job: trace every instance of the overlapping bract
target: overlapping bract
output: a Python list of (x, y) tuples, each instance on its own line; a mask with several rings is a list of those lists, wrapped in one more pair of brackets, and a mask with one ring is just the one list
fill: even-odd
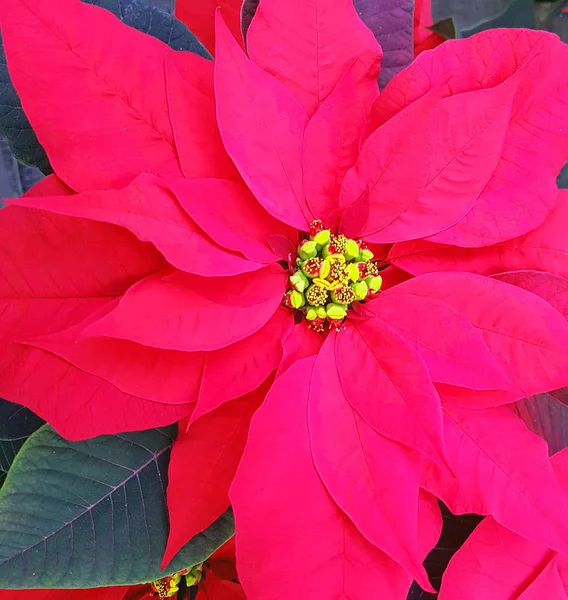
[[(535, 600), (539, 599), (562, 600), (568, 598), (567, 560), (565, 554), (560, 554), (545, 545), (532, 542), (502, 527), (492, 517), (486, 517), (452, 559), (444, 576), (440, 593), (440, 600), (457, 600), (476, 597), (492, 600)], [(568, 451), (564, 450), (552, 457), (553, 468), (564, 490), (568, 493)]]
[[(0, 213), (0, 395), (28, 406), (72, 439), (180, 422), (181, 430), (170, 464), (169, 499), (172, 531), (165, 562), (193, 535), (210, 524), (232, 502), (236, 517), (239, 576), (249, 599), (280, 600), (301, 583), (303, 596), (321, 600), (403, 598), (413, 578), (430, 588), (422, 561), (439, 536), (441, 524), (436, 495), (456, 512), (479, 512), (529, 540), (565, 553), (568, 549), (567, 504), (543, 445), (504, 404), (568, 384), (568, 329), (562, 235), (554, 237), (552, 253), (533, 251), (534, 242), (559, 229), (568, 199), (555, 188), (556, 173), (568, 157), (568, 50), (555, 37), (541, 32), (495, 31), (441, 46), (395, 77), (379, 97), (376, 77), (382, 52), (348, 1), (262, 0), (249, 32), (248, 58), (217, 12), (215, 64), (168, 47), (126, 27), (105, 11), (70, 0), (57, 0), (57, 11), (40, 0), (16, 0), (0, 5), (0, 21), (11, 73), (25, 109), (57, 173)], [(365, 240), (385, 263), (385, 292), (350, 313), (342, 329), (324, 336), (308, 331), (281, 302), (288, 285), (287, 261), (314, 218), (336, 231)], [(184, 501), (184, 484), (194, 476), (201, 495)], [(502, 250), (517, 239), (529, 240), (523, 254)], [(462, 257), (458, 268), (438, 268), (453, 255)], [(422, 245), (449, 253), (418, 253)]]

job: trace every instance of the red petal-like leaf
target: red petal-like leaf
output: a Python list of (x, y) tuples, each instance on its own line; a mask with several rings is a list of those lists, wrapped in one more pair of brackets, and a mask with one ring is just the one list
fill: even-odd
[(346, 73), (333, 91), (310, 120), (305, 132), (302, 160), (306, 198), (312, 213), (325, 224), (330, 213), (339, 208), (339, 194), (345, 174), (355, 163), (359, 154), (360, 139), (368, 116), (369, 104), (378, 94), (378, 89), (375, 72), (371, 71), (368, 77), (357, 84), (356, 78), (358, 65), (353, 65)]
[(518, 287), (488, 278), (466, 273), (445, 272), (425, 275), (408, 280), (395, 288), (401, 292), (442, 301), (465, 315), (474, 327), (480, 330), (487, 345), (513, 384), (523, 392), (522, 397), (562, 387), (568, 383), (568, 323), (562, 315), (543, 299)]
[(286, 226), (266, 212), (247, 188), (242, 185), (221, 179), (168, 179), (167, 184), (174, 193), (181, 205), (196, 223), (214, 240), (223, 247), (241, 253), (250, 260), (266, 264), (276, 262), (279, 258), (271, 249), (267, 241), (274, 235), (280, 235), (297, 242), (298, 235), (296, 230)]
[(44, 418), (66, 437), (74, 439), (169, 424), (189, 413), (188, 403), (172, 406), (150, 402), (122, 392), (108, 382), (84, 372), (50, 353), (18, 343), (28, 338), (46, 335), (69, 328), (121, 295), (136, 281), (163, 266), (162, 258), (150, 245), (142, 244), (130, 233), (114, 226), (17, 207), (7, 207), (0, 212), (0, 224), (3, 234), (0, 244), (0, 260), (3, 272), (0, 281), (0, 311), (2, 318), (0, 365), (0, 396), (24, 404)]
[[(229, 506), (229, 488), (232, 482), (244, 449), (252, 416), (264, 399), (269, 386), (264, 385), (251, 393), (227, 403), (192, 423), (187, 430), (183, 423), (172, 449), (169, 471), (167, 494), (170, 531), (162, 563), (163, 569), (187, 542), (214, 522)], [(191, 493), (187, 492), (191, 484)]]
[(56, 11), (42, 0), (14, 0), (0, 5), (2, 31), (10, 72), (26, 113), (57, 174), (76, 191), (123, 187), (142, 172), (182, 176), (168, 111), (165, 81), (164, 58), (170, 47), (160, 41), (124, 25), (109, 11), (74, 0), (59, 0)]
[(237, 44), (218, 13), (217, 18), (217, 59), (215, 63), (215, 83), (218, 119), (224, 144), (248, 186), (267, 211), (281, 221), (301, 230), (307, 230), (308, 224), (313, 218), (305, 200), (302, 184), (301, 153), (304, 132), (308, 118), (301, 105), (283, 85), (247, 58)]
[(152, 348), (134, 343), (130, 341), (105, 337), (99, 338), (81, 338), (83, 331), (89, 326), (114, 310), (118, 304), (117, 300), (107, 303), (74, 326), (60, 332), (22, 340), (28, 345), (43, 349), (65, 360), (85, 372), (103, 379), (114, 385), (123, 392), (160, 403), (173, 404), (184, 404), (197, 402), (201, 384), (205, 354), (201, 352), (192, 353)]
[[(424, 237), (439, 232), (456, 223), (473, 208), (500, 160), (505, 136), (508, 129), (514, 99), (523, 70), (495, 88), (485, 89), (446, 98), (439, 103), (434, 123), (430, 123), (429, 116), (423, 117), (425, 123), (418, 126), (410, 111), (414, 106), (419, 107), (425, 99), (418, 100), (374, 132), (366, 143), (381, 139), (381, 135), (386, 135), (389, 123), (404, 122), (404, 115), (408, 114), (406, 125), (409, 130), (431, 128), (434, 145), (429, 173), (421, 188), (408, 196), (400, 193), (396, 213), (376, 217), (372, 214), (363, 234), (376, 243), (395, 242)], [(398, 171), (389, 165), (384, 168), (390, 177), (398, 179), (398, 187), (405, 186), (408, 169)], [(383, 190), (380, 185), (375, 192), (375, 204), (382, 206), (378, 197)], [(411, 156), (421, 156), (423, 149), (414, 149)]]
[(533, 293), (543, 298), (568, 320), (568, 279), (555, 276), (545, 272), (531, 271), (514, 271), (493, 276), (492, 278), (520, 287)]
[[(382, 321), (374, 320), (365, 322), (350, 322), (347, 328), (338, 335), (336, 341), (336, 357), (339, 374), (344, 393), (349, 403), (376, 432), (415, 449), (436, 461), (444, 456), (441, 407), (438, 395), (431, 381), (426, 365), (407, 342)], [(399, 368), (404, 363), (404, 369)]]
[[(189, 52), (171, 52), (166, 55), (166, 75), (168, 104), (176, 145), (178, 149), (181, 168), (185, 177), (217, 177), (227, 179), (239, 179), (238, 173), (223, 145), (217, 125), (215, 106), (215, 98), (213, 82), (214, 67), (212, 61), (207, 61)], [(190, 2), (196, 6), (201, 4)]]
[(305, 326), (305, 323), (300, 323), (299, 326), (294, 326), (288, 335), (283, 339), (282, 344), (283, 353), (281, 362), (278, 368), (277, 376), (281, 375), (297, 361), (303, 358), (317, 355), (323, 343), (323, 336), (311, 329)]
[(521, 77), (499, 163), (473, 208), (459, 223), (434, 236), (431, 240), (466, 247), (486, 246), (522, 235), (544, 221), (556, 204), (556, 178), (568, 155), (568, 130), (565, 126), (565, 116), (568, 109), (568, 49), (556, 37), (546, 33), (526, 30), (496, 30), (483, 32), (468, 39), (449, 41), (431, 52), (421, 54), (410, 67), (395, 77), (378, 100), (374, 112), (374, 127), (378, 126), (437, 86), (447, 86), (447, 93), (453, 95), (494, 87), (516, 74)]
[(343, 393), (335, 358), (335, 335), (330, 335), (320, 350), (315, 365), (309, 394), (308, 417), (311, 446), (315, 466), (331, 496), (366, 538), (403, 567), (426, 589), (433, 592), (422, 563), (425, 557), (418, 554), (418, 500), (422, 465), (420, 456), (407, 448), (382, 436), (369, 427), (348, 403)]
[(523, 422), (506, 407), (499, 407), (481, 410), (468, 410), (454, 406), (450, 397), (444, 397), (444, 420), (446, 444), (449, 463), (455, 475), (445, 472), (439, 466), (430, 465), (424, 473), (423, 486), (441, 499), (454, 514), (474, 513), (493, 516), (500, 524), (526, 538), (563, 551), (568, 547), (568, 526), (564, 517), (568, 508), (565, 495), (554, 474), (548, 456), (546, 443), (527, 429)]
[(175, 14), (177, 18), (187, 25), (193, 34), (197, 36), (210, 53), (214, 55), (215, 49), (215, 14), (219, 6), (223, 16), (231, 32), (240, 45), (243, 46), (240, 24), (240, 12), (243, 0), (201, 0), (197, 2), (194, 0), (176, 0), (175, 7)]
[(237, 343), (206, 354), (198, 403), (191, 419), (193, 421), (216, 408), (225, 402), (243, 395), (255, 389), (278, 367), (282, 357), (282, 341), (293, 326), (293, 314), (284, 307), (278, 309), (268, 322), (261, 329)]
[(382, 51), (372, 33), (363, 23), (354, 8), (352, 0), (289, 0), (285, 2), (278, 0), (261, 0), (247, 33), (247, 48), (253, 60), (284, 83), (302, 103), (309, 115), (313, 115), (329, 95), (348, 69), (358, 59), (360, 71), (359, 77), (366, 78), (368, 70), (373, 69), (377, 78)]
[(242, 588), (239, 584), (216, 577), (214, 573), (208, 573), (206, 578), (200, 583), (198, 593), (195, 600), (247, 600)]
[(236, 521), (238, 572), (247, 597), (268, 600), (283, 600), (301, 583), (302, 597), (318, 600), (373, 597), (379, 589), (384, 600), (404, 598), (412, 579), (394, 562), (364, 539), (351, 522), (333, 502), (315, 470), (311, 454), (307, 418), (308, 394), (315, 358), (306, 358), (297, 362), (276, 381), (263, 404), (253, 418), (246, 448), (230, 493)]
[(141, 175), (123, 190), (88, 192), (79, 195), (52, 197), (38, 199), (26, 197), (12, 202), (12, 204), (50, 211), (59, 214), (86, 218), (122, 226), (130, 230), (142, 241), (149, 241), (163, 254), (170, 264), (188, 272), (208, 276), (221, 276), (245, 273), (260, 268), (263, 264), (250, 261), (242, 256), (226, 250), (209, 238), (186, 214), (172, 193), (158, 178), (148, 175)]
[[(388, 241), (388, 235), (381, 239), (381, 231), (406, 212), (409, 206), (416, 205), (430, 174), (434, 149), (436, 119), (441, 97), (435, 90), (424, 98), (410, 106), (373, 133), (362, 147), (358, 162), (347, 174), (341, 187), (340, 202), (343, 208), (351, 207), (360, 214), (361, 228), (352, 227), (342, 223), (345, 233), (352, 237), (360, 235), (373, 242)], [(440, 217), (445, 218), (445, 213), (441, 213)], [(412, 163), (412, 169), (407, 168)]]
[[(491, 517), (486, 517), (451, 560), (444, 575), (439, 600), (452, 600), (459, 597), (483, 596), (484, 600), (540, 600), (547, 598), (560, 600), (566, 598), (566, 590), (568, 586), (563, 583), (558, 570), (558, 566), (565, 572), (567, 564), (565, 558), (555, 554), (550, 548), (530, 541), (512, 532), (500, 525)], [(566, 468), (568, 461), (568, 453), (564, 451), (552, 457), (552, 465), (561, 485), (567, 491), (568, 483)]]
[[(433, 381), (478, 390), (512, 390), (512, 384), (488, 347), (481, 333), (466, 316), (442, 300), (417, 296), (410, 292), (405, 292), (405, 286), (398, 285), (385, 291), (370, 306), (378, 318), (385, 321), (392, 327), (410, 344), (426, 363)], [(435, 315), (435, 318), (424, 318), (424, 315)]]
[(462, 248), (421, 240), (395, 244), (389, 255), (389, 261), (415, 275), (444, 270), (456, 271), (460, 270), (486, 275), (490, 275), (507, 271), (530, 269), (546, 271), (564, 277), (568, 277), (568, 238), (565, 225), (568, 220), (568, 190), (558, 190), (558, 205), (549, 215), (544, 223), (532, 231), (520, 237), (482, 248)]
[[(267, 322), (281, 304), (287, 278), (285, 272), (280, 277), (267, 274), (264, 284), (247, 286), (247, 274), (236, 277), (233, 283), (230, 278), (206, 278), (208, 288), (194, 276), (178, 271), (168, 270), (149, 277), (130, 288), (114, 311), (85, 330), (84, 336), (105, 336), (128, 340), (152, 347), (184, 351), (215, 350), (237, 342), (256, 332)], [(230, 287), (226, 292), (226, 303), (221, 302), (224, 297), (225, 286), (238, 287), (242, 296), (237, 299), (232, 295)], [(200, 285), (200, 293), (194, 291)]]

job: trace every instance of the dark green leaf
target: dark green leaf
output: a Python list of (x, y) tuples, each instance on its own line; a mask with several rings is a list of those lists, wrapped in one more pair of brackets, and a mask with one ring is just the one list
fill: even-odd
[[(0, 494), (0, 589), (31, 588), (83, 588), (104, 586), (127, 585), (154, 580), (203, 561), (234, 533), (232, 515), (228, 512), (183, 548), (164, 572), (159, 568), (167, 537), (167, 513), (165, 495), (169, 457), (175, 431), (173, 427), (97, 438), (73, 443), (65, 441), (46, 424), (29, 438), (15, 460)], [(187, 481), (189, 494), (192, 481)]]
[(446, 40), (452, 39), (456, 39), (457, 35), (456, 27), (453, 18), (450, 17), (437, 22), (427, 29), (433, 32), (438, 34)]
[(175, 50), (192, 52), (207, 58), (211, 58), (209, 54), (205, 48), (183, 23), (161, 8), (156, 6), (151, 6), (142, 0), (83, 0), (84, 2), (105, 8), (114, 14), (126, 24), (163, 41)]
[(566, 163), (559, 175), (557, 180), (557, 184), (559, 188), (568, 189), (568, 163)]
[(23, 111), (22, 105), (9, 77), (3, 45), (0, 38), (0, 134), (6, 141), (16, 159), (25, 164), (36, 166), (46, 174), (53, 172), (43, 147), (39, 143), (33, 130)]
[(466, 37), (483, 30), (501, 27), (525, 27), (530, 28), (534, 27), (534, 0), (477, 0), (473, 2), (469, 0), (432, 0), (432, 12), (434, 21), (437, 22), (450, 17), (454, 20), (458, 37)]
[[(189, 51), (210, 58), (208, 52), (186, 26), (166, 11), (158, 7), (149, 5), (141, 0), (84, 0), (88, 3), (102, 7), (112, 12), (126, 24), (163, 41), (175, 50)], [(39, 142), (24, 112), (19, 98), (10, 80), (3, 48), (0, 39), (0, 136), (4, 137), (16, 159), (25, 164), (38, 167), (45, 174), (51, 173), (52, 169), (45, 151)]]
[[(458, 516), (452, 515), (444, 505), (441, 505), (443, 520), (443, 530), (438, 544), (429, 554), (424, 563), (429, 576), (434, 587), (439, 589), (443, 573), (449, 561), (483, 518), (477, 515), (464, 515)], [(438, 597), (424, 591), (415, 583), (410, 590), (407, 600), (432, 600)]]
[(0, 486), (2, 485), (13, 461), (16, 455), (26, 440), (43, 424), (43, 420), (41, 419), (25, 407), (0, 399)]

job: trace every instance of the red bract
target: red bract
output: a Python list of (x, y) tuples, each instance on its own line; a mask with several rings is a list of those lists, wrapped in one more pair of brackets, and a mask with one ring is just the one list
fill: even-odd
[[(565, 600), (568, 596), (568, 564), (565, 556), (544, 545), (534, 543), (515, 534), (500, 525), (492, 518), (488, 516), (476, 529), (452, 559), (444, 575), (439, 600), (454, 600), (458, 598), (481, 598), (488, 600)], [(564, 450), (552, 458), (553, 467), (564, 490), (568, 493), (568, 451)]]
[(414, 57), (418, 56), (423, 51), (432, 49), (440, 45), (445, 40), (442, 36), (434, 32), (430, 29), (434, 23), (432, 17), (432, 4), (431, 0), (415, 0), (414, 7)]
[[(125, 26), (104, 10), (73, 0), (59, 0), (56, 10), (41, 0), (13, 0), (0, 6), (0, 16), (10, 71), (26, 111), (57, 173), (0, 213), (1, 309), (0, 395), (30, 407), (71, 439), (182, 422), (172, 455), (168, 495), (172, 527), (165, 562), (195, 533), (205, 528), (232, 502), (236, 517), (239, 575), (249, 600), (286, 598), (292, 589), (314, 600), (404, 598), (413, 578), (431, 589), (422, 562), (440, 534), (439, 496), (455, 511), (487, 514), (516, 533), (561, 552), (568, 551), (567, 505), (541, 440), (503, 405), (568, 384), (568, 324), (559, 235), (554, 259), (498, 250), (518, 237), (543, 239), (561, 226), (567, 199), (554, 186), (558, 170), (568, 157), (568, 50), (553, 35), (527, 31), (495, 31), (447, 44), (421, 56), (379, 95), (376, 80), (382, 52), (347, 0), (262, 0), (248, 33), (247, 56), (217, 13), (216, 63), (170, 48)], [(425, 243), (488, 256), (484, 269), (412, 267), (400, 259), (404, 245)], [(221, 588), (229, 599), (233, 585), (210, 583), (204, 595)], [(185, 483), (191, 479), (199, 493), (186, 499)]]

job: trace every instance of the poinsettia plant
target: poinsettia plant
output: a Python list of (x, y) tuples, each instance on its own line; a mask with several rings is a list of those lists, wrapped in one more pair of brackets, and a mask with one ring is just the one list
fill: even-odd
[(405, 599), (413, 581), (434, 592), (423, 562), (441, 535), (440, 499), (454, 514), (477, 513), (494, 525), (488, 544), (508, 535), (557, 557), (568, 554), (568, 502), (564, 478), (550, 458), (547, 443), (512, 410), (521, 400), (568, 386), (568, 192), (557, 189), (556, 178), (568, 158), (568, 47), (551, 34), (526, 30), (495, 30), (443, 44), (412, 59), (412, 18), (398, 32), (410, 32), (407, 57), (387, 50), (394, 37), (374, 32), (368, 4), (346, 0), (260, 0), (246, 29), (229, 6), (211, 9), (200, 34), (211, 55), (185, 29), (178, 49), (167, 44), (168, 35), (143, 33), (138, 13), (113, 15), (104, 2), (13, 0), (0, 4), (0, 23), (17, 115), (34, 130), (28, 141), (49, 176), (0, 212), (0, 393), (23, 434), (8, 437), (14, 458), (0, 494), (0, 589), (96, 589), (92, 598), (184, 597), (188, 587), (201, 598), (267, 600), (297, 597), (327, 600)]

